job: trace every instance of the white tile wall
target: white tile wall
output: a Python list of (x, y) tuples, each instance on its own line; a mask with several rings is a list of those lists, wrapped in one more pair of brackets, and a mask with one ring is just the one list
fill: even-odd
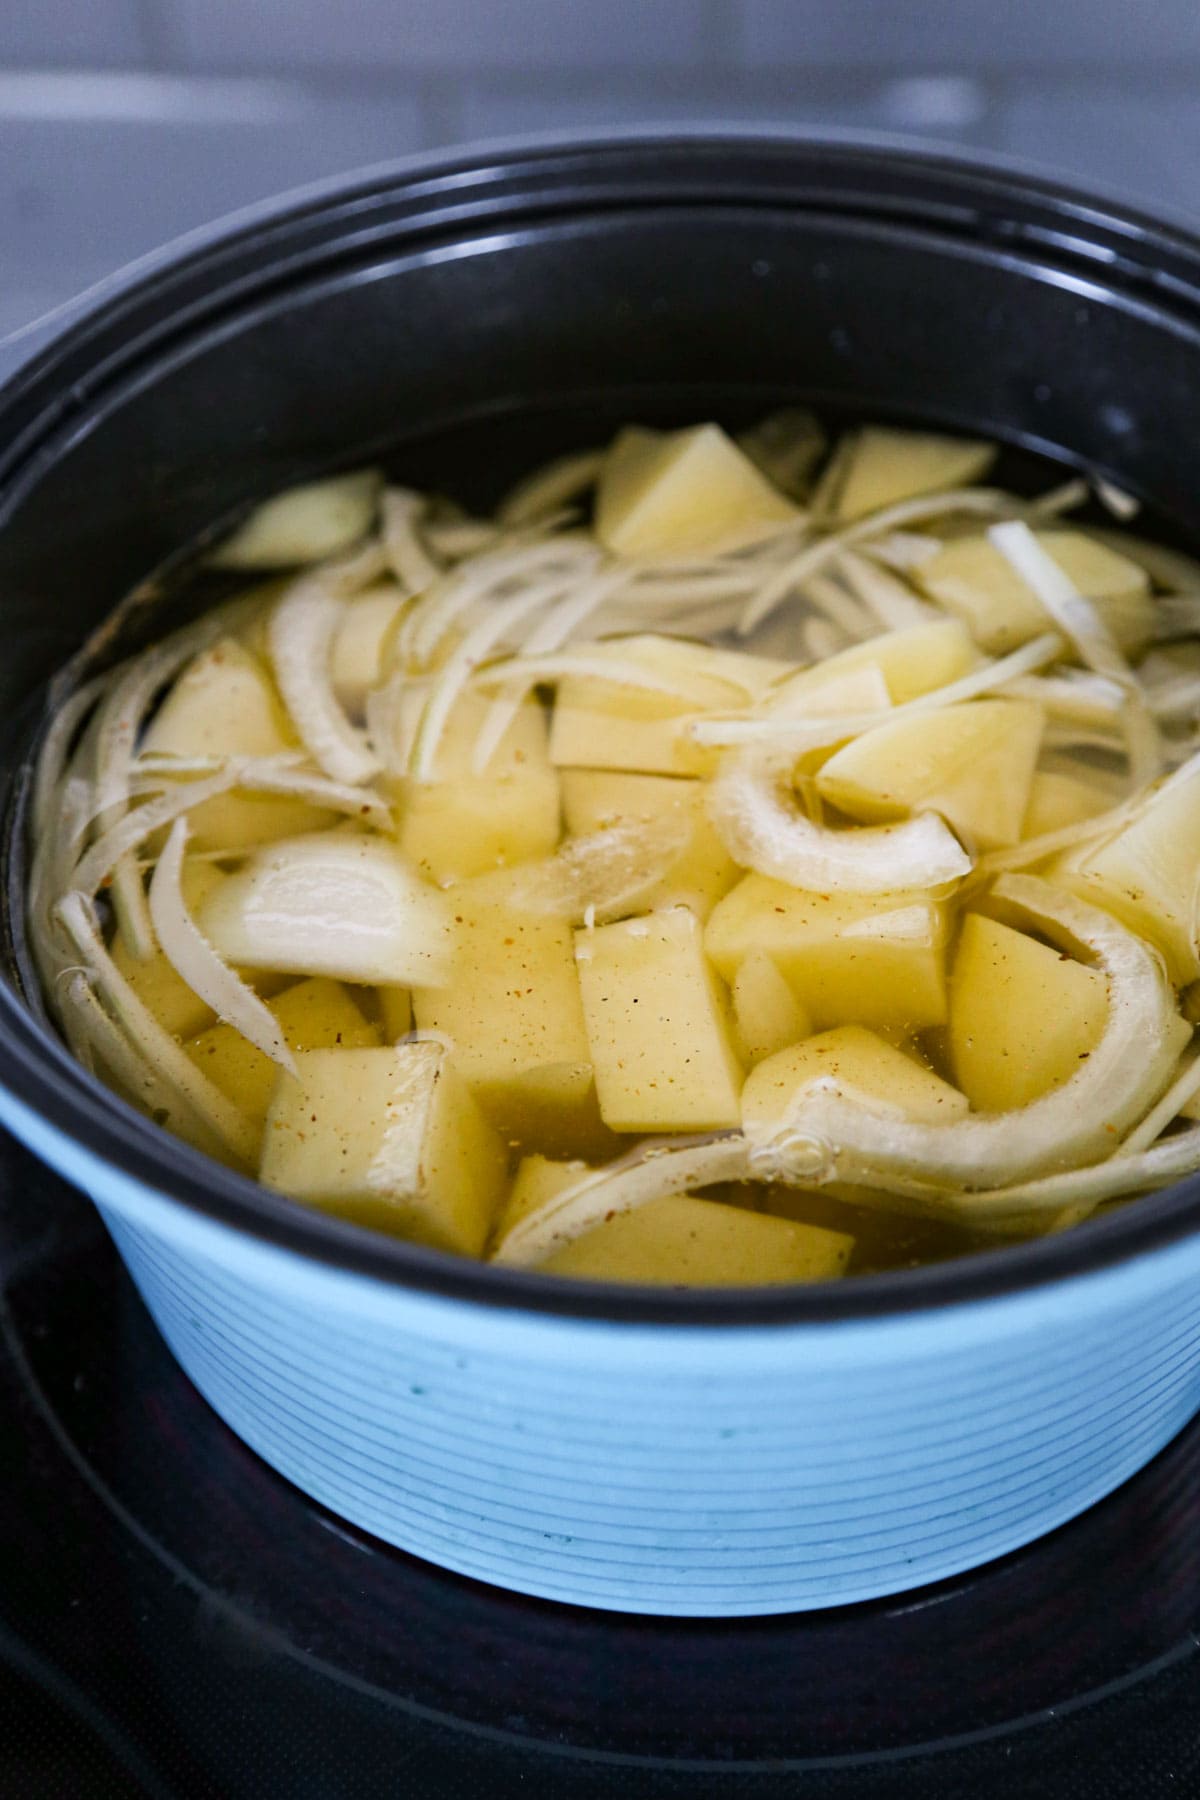
[(706, 0), (459, 0), (258, 0), (163, 0), (182, 59), (196, 67), (274, 68), (278, 66), (380, 68), (383, 64), (406, 76), (423, 69), (472, 73), (480, 68), (543, 69), (672, 67), (697, 63), (706, 52)]
[(150, 36), (141, 0), (0, 0), (0, 65), (92, 66), (136, 66), (150, 54)]
[(850, 126), (999, 149), (1200, 217), (1200, 0), (0, 0), (0, 333), (161, 241), (244, 203), (330, 173), (438, 144), (542, 130), (675, 123)]
[(1200, 7), (1195, 0), (737, 0), (741, 52), (750, 66), (867, 64), (891, 68), (961, 68), (1017, 69), (1048, 76), (1086, 67), (1117, 70), (1200, 57)]

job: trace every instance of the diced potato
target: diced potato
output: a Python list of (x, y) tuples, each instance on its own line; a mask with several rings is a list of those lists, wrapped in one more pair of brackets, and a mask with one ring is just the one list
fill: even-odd
[(1107, 810), (1117, 802), (1117, 796), (1100, 783), (1054, 770), (1037, 770), (1033, 777), (1021, 832), (1022, 838), (1027, 840), (1083, 822)]
[(815, 414), (802, 408), (783, 408), (767, 416), (756, 426), (739, 434), (735, 440), (738, 447), (779, 491), (796, 500), (804, 500), (809, 493), (812, 475), (827, 446), (826, 434)]
[(554, 765), (669, 775), (702, 775), (714, 770), (721, 752), (692, 744), (687, 731), (692, 721), (708, 713), (737, 711), (748, 705), (748, 697), (764, 693), (789, 665), (774, 660), (648, 634), (590, 646), (589, 657), (636, 664), (647, 672), (678, 684), (677, 694), (591, 677), (570, 677), (559, 682), (551, 726), (550, 756)]
[(688, 908), (679, 907), (576, 934), (575, 946), (586, 1024), (602, 1117), (612, 1129), (622, 1131), (704, 1130), (737, 1124), (742, 1072), (733, 1044), (726, 1000), (705, 959), (700, 925)]
[(970, 633), (960, 621), (939, 619), (899, 628), (850, 647), (779, 684), (771, 693), (770, 710), (774, 713), (807, 710), (845, 711), (857, 708), (858, 693), (850, 689), (845, 700), (838, 698), (843, 690), (834, 684), (862, 671), (877, 670), (882, 674), (891, 701), (898, 705), (956, 680), (973, 668), (979, 659)]
[(1162, 951), (1177, 986), (1200, 977), (1200, 961), (1194, 936), (1194, 913), (1200, 855), (1200, 774), (1166, 787), (1149, 804), (1144, 812), (1108, 841), (1072, 854), (1054, 871), (1054, 878), (1119, 918)]
[[(980, 647), (991, 653), (1005, 653), (1052, 627), (1052, 622), (1031, 588), (985, 535), (954, 540), (914, 571), (914, 579), (924, 592), (967, 623)], [(1152, 636), (1154, 611), (1147, 576), (1140, 567), (1092, 537), (1078, 531), (1055, 529), (1036, 532), (1037, 539), (1083, 596), (1092, 601), (1123, 648), (1133, 651)]]
[(851, 1236), (685, 1195), (662, 1198), (615, 1217), (558, 1250), (540, 1265), (543, 1272), (591, 1279), (642, 1282), (674, 1286), (731, 1286), (835, 1279), (844, 1274), (855, 1242)]
[(576, 1159), (567, 1161), (551, 1159), (540, 1153), (523, 1157), (518, 1166), (510, 1191), (494, 1227), (493, 1237), (497, 1243), (523, 1219), (560, 1193), (585, 1177), (591, 1172), (589, 1163)]
[(823, 482), (818, 499), (840, 524), (853, 521), (900, 501), (980, 481), (997, 456), (994, 444), (928, 433), (867, 426), (843, 438), (829, 484)]
[[(119, 971), (137, 995), (167, 1032), (178, 1037), (189, 1037), (211, 1024), (215, 1016), (211, 1009), (178, 974), (162, 952), (157, 950), (144, 962), (132, 956), (119, 932), (110, 946), (110, 953)], [(226, 879), (222, 871), (213, 863), (189, 856), (184, 859), (181, 878), (184, 901), (194, 915)]]
[[(775, 716), (831, 715), (886, 711), (892, 706), (892, 697), (882, 669), (875, 663), (865, 663), (839, 671), (835, 668), (827, 681), (819, 678), (826, 663), (819, 663), (780, 684), (770, 698), (765, 710)], [(828, 660), (832, 666), (840, 661), (840, 654)]]
[(595, 531), (606, 548), (622, 556), (675, 557), (729, 551), (775, 534), (796, 518), (795, 509), (715, 423), (670, 433), (651, 432), (636, 428), (618, 434), (601, 471), (596, 495)]
[(759, 951), (774, 959), (816, 1028), (857, 1022), (884, 1031), (910, 1032), (943, 1022), (946, 1016), (944, 955), (947, 927), (946, 907), (920, 891), (861, 896), (844, 891), (813, 894), (755, 873), (745, 877), (715, 908), (707, 924), (704, 947), (717, 970), (730, 982), (747, 956)]
[(467, 692), (456, 703), (438, 749), (436, 779), (424, 782), (407, 779), (397, 784), (401, 813), (398, 841), (405, 854), (433, 880), (445, 884), (551, 853), (560, 837), (559, 779), (548, 758), (545, 721), (541, 707), (531, 701), (523, 704), (482, 774), (473, 773), (472, 762), (475, 742), (489, 710), (489, 700), (476, 692)]
[(743, 1061), (750, 1067), (812, 1033), (812, 1024), (774, 961), (763, 952), (752, 952), (738, 967), (732, 983), (735, 1041)]
[(859, 1098), (876, 1110), (887, 1111), (924, 1124), (944, 1124), (968, 1114), (968, 1098), (914, 1058), (864, 1027), (852, 1025), (839, 1027), (790, 1046), (760, 1063), (748, 1076), (742, 1099), (743, 1120), (748, 1130), (778, 1131), (788, 1124), (795, 1105), (819, 1080), (833, 1081), (845, 1096)]
[(396, 583), (390, 582), (373, 588), (347, 601), (334, 637), (331, 655), (331, 671), (335, 692), (340, 703), (352, 716), (361, 717), (368, 692), (379, 684), (384, 674), (384, 653), (391, 631), (407, 600), (404, 592)]
[(395, 1043), (411, 1031), (413, 1023), (412, 995), (407, 988), (389, 985), (379, 987), (379, 998), (384, 1037), (386, 1042)]
[(1105, 1029), (1108, 1007), (1106, 984), (1101, 974), (1012, 928), (980, 914), (967, 913), (951, 969), (948, 1040), (955, 1079), (977, 1111), (998, 1112), (1025, 1105), (1069, 1079), (1094, 1048)]
[(510, 1147), (538, 1147), (552, 1157), (600, 1161), (620, 1153), (622, 1142), (602, 1120), (593, 1066), (589, 1061), (549, 1063), (529, 1067), (501, 1086), (477, 1089), (483, 1108)]
[(446, 972), (450, 948), (445, 898), (419, 878), (402, 854), (387, 840), (328, 832), (289, 839), (251, 854), (200, 906), (196, 922), (224, 959), (251, 967), (334, 977), (363, 984), (404, 985), (441, 980)]
[(262, 570), (314, 562), (348, 547), (372, 528), (384, 480), (377, 471), (365, 470), (293, 487), (257, 506), (241, 526), (211, 553), (209, 560), (216, 567), (244, 570)]
[[(313, 978), (289, 987), (266, 1004), (279, 1024), (286, 1043), (293, 1052), (315, 1049), (361, 1048), (379, 1045), (382, 1040), (379, 1027), (367, 1020), (343, 984), (324, 978)], [(264, 1122), (279, 1067), (231, 1025), (220, 1022), (199, 1033), (185, 1045), (188, 1055), (200, 1070), (251, 1119)]]
[(1043, 731), (1044, 713), (1036, 702), (985, 698), (878, 725), (842, 747), (826, 762), (815, 779), (821, 796), (856, 821), (869, 824), (891, 821), (912, 812), (937, 811), (972, 847), (987, 850), (1016, 842), (1020, 837)]
[(467, 885), (453, 893), (453, 959), (449, 980), (441, 987), (414, 992), (414, 1016), (419, 1029), (441, 1033), (455, 1044), (455, 1063), (487, 1114), (508, 1139), (536, 1142), (548, 1131), (555, 1150), (568, 1155), (590, 1153), (598, 1141), (608, 1142), (600, 1124), (570, 924), (559, 918), (525, 914), (503, 908), (484, 895), (479, 901)]
[(740, 873), (709, 821), (705, 801), (705, 784), (695, 781), (590, 769), (564, 769), (561, 779), (565, 823), (570, 834), (585, 835), (625, 821), (683, 817), (687, 822), (687, 840), (677, 860), (639, 904), (646, 910), (681, 904), (689, 905), (700, 919), (706, 919), (714, 904), (733, 886)]
[[(146, 753), (189, 758), (234, 755), (270, 757), (297, 749), (298, 741), (268, 671), (256, 656), (234, 638), (228, 637), (196, 656), (179, 676), (147, 729), (142, 747)], [(233, 791), (205, 801), (189, 814), (189, 842), (195, 850), (247, 847), (318, 829), (333, 822), (335, 814), (291, 797), (254, 795)]]
[(440, 1248), (475, 1256), (482, 1252), (504, 1190), (507, 1153), (440, 1044), (417, 1042), (393, 1047), (310, 1050), (296, 1056), (297, 1076), (279, 1073), (267, 1118), (259, 1179), (294, 1198), (362, 1224)]

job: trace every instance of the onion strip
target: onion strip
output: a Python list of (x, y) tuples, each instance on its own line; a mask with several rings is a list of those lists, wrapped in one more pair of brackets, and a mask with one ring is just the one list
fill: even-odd
[(268, 625), (268, 646), (279, 689), (299, 735), (315, 761), (333, 780), (357, 784), (368, 780), (383, 767), (361, 731), (354, 726), (336, 698), (330, 667), (333, 638), (344, 613), (337, 569), (325, 566), (291, 581), (272, 610)]
[(261, 999), (222, 958), (194, 922), (183, 895), (181, 879), (188, 830), (186, 816), (177, 818), (157, 862), (150, 885), (149, 905), (161, 952), (187, 986), (214, 1011), (222, 1022), (230, 1024), (256, 1048), (289, 1073), (296, 1074), (296, 1065), (276, 1019)]
[(1031, 876), (1004, 876), (994, 885), (994, 899), (1036, 927), (1085, 947), (1108, 980), (1109, 1014), (1105, 1030), (1085, 1063), (1059, 1088), (1018, 1109), (935, 1125), (884, 1116), (838, 1090), (836, 1081), (826, 1077), (801, 1094), (789, 1110), (786, 1123), (763, 1148), (786, 1168), (790, 1154), (820, 1166), (819, 1181), (842, 1180), (923, 1197), (941, 1187), (967, 1191), (1002, 1187), (1044, 1174), (1048, 1168), (1067, 1168), (1104, 1159), (1116, 1148), (1126, 1127), (1142, 1117), (1168, 1084), (1177, 1061), (1179, 1016), (1161, 958), (1139, 938), (1107, 914)]
[(61, 897), (54, 912), (82, 960), (98, 996), (106, 1002), (135, 1045), (167, 1084), (176, 1090), (226, 1148), (244, 1165), (253, 1165), (257, 1156), (257, 1132), (252, 1122), (196, 1068), (179, 1043), (159, 1023), (112, 962), (96, 924), (90, 899), (78, 890)]
[(493, 1250), (489, 1259), (497, 1265), (514, 1268), (533, 1268), (555, 1251), (618, 1215), (626, 1214), (650, 1202), (718, 1182), (748, 1179), (750, 1172), (748, 1144), (739, 1132), (731, 1135), (665, 1140), (643, 1144), (629, 1156), (587, 1175), (518, 1221)]
[(428, 512), (428, 502), (423, 495), (405, 488), (387, 488), (384, 494), (381, 507), (382, 542), (387, 561), (398, 582), (411, 594), (421, 593), (437, 580), (441, 571), (422, 542), (418, 526)]
[(900, 889), (941, 887), (969, 873), (973, 861), (942, 819), (929, 812), (895, 824), (838, 830), (816, 824), (797, 809), (792, 783), (793, 757), (788, 753), (750, 750), (724, 757), (706, 797), (709, 820), (730, 855), (737, 864), (798, 888), (817, 892), (846, 889), (861, 893), (879, 893)]
[(856, 737), (876, 726), (936, 710), (987, 694), (1055, 659), (1062, 653), (1062, 640), (1057, 634), (1045, 633), (1004, 657), (979, 667), (952, 682), (893, 707), (856, 714), (698, 720), (688, 726), (688, 735), (698, 744), (719, 747), (758, 743), (785, 748), (799, 755)]
[(1068, 640), (1085, 666), (1118, 685), (1125, 696), (1124, 722), (1132, 784), (1137, 790), (1156, 778), (1163, 767), (1162, 748), (1155, 720), (1136, 676), (1097, 609), (1079, 591), (1022, 520), (1017, 520), (993, 526), (987, 532), (989, 540), (1033, 593)]
[(537, 681), (524, 679), (525, 672), (517, 664), (559, 650), (586, 618), (595, 613), (628, 582), (628, 573), (620, 567), (609, 567), (585, 582), (574, 592), (569, 592), (549, 608), (544, 618), (537, 623), (524, 645), (521, 658), (514, 658), (507, 668), (514, 680), (505, 682), (505, 691), (494, 699), (477, 736), (473, 752), (472, 767), (475, 774), (482, 773), (516, 717), (530, 689)]

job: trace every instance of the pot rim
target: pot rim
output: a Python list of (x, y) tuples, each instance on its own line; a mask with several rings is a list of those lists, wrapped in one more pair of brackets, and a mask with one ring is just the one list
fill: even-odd
[[(1200, 238), (1181, 223), (1159, 221), (1129, 204), (1098, 198), (1000, 157), (914, 148), (911, 141), (878, 134), (633, 127), (622, 132), (542, 134), (401, 159), (318, 183), (253, 206), (176, 240), (0, 345), (29, 349), (28, 359), (0, 390), (0, 490), (52, 449), (55, 435), (133, 367), (252, 301), (257, 290), (362, 251), (364, 232), (391, 244), (555, 211), (674, 204), (775, 206), (873, 214), (894, 224), (992, 244), (996, 255), (1035, 254), (1170, 312), (1181, 308), (1200, 321)], [(558, 1278), (495, 1267), (371, 1232), (296, 1203), (215, 1162), (153, 1125), (86, 1072), (8, 982), (0, 985), (0, 1085), (71, 1148), (96, 1156), (156, 1194), (237, 1232), (349, 1273), (482, 1306), (618, 1323), (683, 1327), (807, 1326), (881, 1320), (998, 1298), (1105, 1271), (1170, 1245), (1200, 1228), (1200, 1176), (1064, 1233), (917, 1269), (813, 1286), (679, 1290)]]

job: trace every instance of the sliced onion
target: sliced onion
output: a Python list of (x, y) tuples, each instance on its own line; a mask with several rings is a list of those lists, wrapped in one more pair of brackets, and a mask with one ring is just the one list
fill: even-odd
[(592, 922), (606, 922), (639, 909), (684, 852), (693, 828), (691, 819), (680, 809), (654, 818), (624, 820), (606, 829), (567, 840), (552, 856), (472, 878), (471, 893), (514, 911), (554, 916), (582, 925), (590, 914)]
[[(867, 557), (852, 550), (847, 550), (838, 558), (837, 569), (856, 596), (886, 629), (893, 630), (927, 622), (940, 616), (937, 609), (914, 593), (903, 581)], [(863, 635), (875, 635), (873, 630)]]
[(1097, 609), (1084, 597), (1023, 521), (1016, 520), (990, 527), (986, 535), (1064, 633), (1085, 666), (1118, 685), (1125, 697), (1124, 720), (1132, 784), (1138, 789), (1156, 778), (1163, 767), (1162, 748), (1155, 720), (1133, 670)]
[(773, 572), (750, 601), (737, 630), (740, 636), (748, 636), (793, 592), (851, 548), (911, 524), (957, 513), (990, 516), (1008, 516), (1016, 506), (1011, 496), (997, 489), (967, 488), (913, 498), (879, 510), (806, 546), (778, 570)]
[(525, 679), (526, 671), (515, 666), (518, 660), (540, 658), (560, 649), (587, 618), (597, 612), (629, 582), (628, 572), (620, 567), (608, 567), (587, 580), (548, 609), (544, 617), (538, 621), (522, 647), (522, 658), (510, 660), (503, 693), (494, 700), (478, 734), (473, 753), (473, 772), (481, 774), (516, 717), (529, 690), (539, 678)]
[(629, 1156), (589, 1174), (519, 1220), (495, 1248), (489, 1260), (504, 1267), (533, 1268), (559, 1249), (612, 1218), (659, 1199), (719, 1182), (745, 1180), (750, 1174), (748, 1145), (739, 1132), (731, 1135), (662, 1140), (641, 1145)]
[(852, 642), (862, 641), (877, 634), (876, 620), (859, 599), (842, 587), (832, 575), (817, 574), (804, 587), (802, 597), (823, 616), (824, 620), (834, 625)]
[(212, 775), (196, 780), (174, 781), (158, 795), (122, 817), (90, 847), (73, 871), (71, 884), (93, 895), (117, 867), (148, 837), (208, 800), (233, 789), (292, 797), (357, 818), (386, 832), (391, 829), (392, 813), (372, 790), (332, 781), (313, 771), (297, 767), (290, 755), (274, 759), (226, 759)]
[(1128, 1135), (1116, 1153), (1116, 1157), (1122, 1159), (1133, 1156), (1149, 1148), (1181, 1113), (1183, 1108), (1200, 1092), (1200, 1054), (1194, 1050), (1184, 1060), (1180, 1071), (1163, 1096), (1140, 1123)]
[(1092, 724), (1112, 724), (1118, 732), (1121, 728), (1120, 712), (1124, 702), (1124, 694), (1120, 684), (1106, 677), (1068, 670), (1057, 676), (1026, 676), (1009, 683), (1004, 691), (1013, 697), (1030, 699), (1040, 704), (1050, 717)]
[(319, 766), (335, 781), (355, 783), (367, 781), (382, 768), (363, 732), (353, 725), (336, 698), (331, 669), (333, 637), (342, 618), (344, 600), (338, 586), (336, 570), (320, 569), (304, 575), (289, 584), (271, 612), (268, 627), (269, 650), (280, 692), (303, 743)]
[(1169, 1082), (1179, 1054), (1179, 1017), (1161, 957), (1111, 916), (1031, 876), (1004, 876), (995, 884), (993, 899), (1033, 927), (1087, 950), (1108, 981), (1109, 1014), (1104, 1033), (1086, 1061), (1060, 1088), (1019, 1109), (933, 1126), (874, 1112), (860, 1100), (843, 1094), (828, 1076), (796, 1099), (785, 1127), (762, 1145), (765, 1154), (787, 1168), (790, 1155), (819, 1170), (817, 1181), (843, 1180), (920, 1197), (941, 1190), (994, 1189), (1105, 1158), (1117, 1147), (1126, 1129), (1145, 1114)]
[(412, 749), (408, 773), (419, 782), (435, 780), (437, 751), (452, 710), (475, 670), (499, 642), (531, 613), (544, 610), (555, 595), (555, 591), (536, 585), (509, 599), (495, 601), (481, 620), (465, 635), (431, 683)]
[(1116, 518), (1123, 523), (1127, 523), (1136, 517), (1141, 510), (1141, 502), (1124, 490), (1112, 483), (1101, 478), (1095, 478), (1092, 483), (1093, 491), (1104, 507)]
[(935, 813), (922, 814), (903, 822), (875, 827), (834, 830), (815, 823), (798, 809), (792, 783), (793, 755), (751, 749), (724, 757), (706, 796), (709, 819), (730, 856), (741, 866), (802, 889), (820, 892), (836, 889), (875, 893), (914, 888), (935, 888), (959, 879), (970, 871), (973, 861), (946, 824)]
[(607, 451), (592, 449), (563, 456), (538, 469), (515, 485), (500, 504), (496, 516), (501, 524), (511, 529), (532, 524), (566, 505), (574, 503), (595, 484), (605, 460)]
[(406, 488), (387, 488), (382, 499), (382, 540), (388, 563), (398, 582), (411, 594), (423, 592), (439, 578), (441, 571), (422, 541), (420, 527), (428, 515), (429, 503), (424, 495)]
[(1039, 519), (1057, 517), (1087, 504), (1091, 494), (1088, 483), (1080, 477), (1071, 477), (1029, 502), (1025, 510), (1032, 518)]
[(936, 710), (990, 693), (1060, 656), (1063, 642), (1056, 634), (1044, 634), (1005, 656), (976, 668), (952, 682), (888, 709), (858, 714), (756, 717), (694, 721), (686, 728), (694, 743), (719, 747), (754, 744), (789, 750), (796, 756), (856, 737), (878, 725)]
[(296, 1074), (296, 1065), (276, 1019), (256, 993), (226, 964), (194, 922), (183, 895), (181, 883), (183, 858), (188, 832), (186, 817), (176, 819), (157, 863), (150, 885), (149, 902), (151, 916), (162, 953), (186, 985), (218, 1015), (264, 1054), (290, 1074)]
[(420, 596), (403, 619), (397, 635), (397, 648), (402, 666), (423, 670), (430, 667), (447, 632), (478, 604), (486, 603), (526, 584), (549, 585), (555, 596), (569, 586), (571, 579), (599, 565), (601, 553), (597, 547), (582, 539), (554, 539), (513, 542), (464, 561)]
[(52, 816), (73, 742), (87, 714), (94, 708), (107, 687), (109, 678), (103, 676), (87, 682), (57, 704), (44, 732), (36, 766), (31, 801), (31, 827), (35, 841), (40, 841), (46, 831), (53, 828)]
[(197, 1069), (179, 1043), (160, 1024), (123, 977), (109, 955), (96, 924), (90, 899), (81, 892), (70, 892), (57, 903), (55, 914), (76, 949), (97, 993), (157, 1074), (176, 1091), (230, 1153), (243, 1165), (253, 1165), (257, 1155), (257, 1131), (252, 1122)]
[(983, 1193), (967, 1194), (941, 1208), (942, 1214), (972, 1229), (993, 1229), (1011, 1221), (1022, 1226), (1023, 1234), (1038, 1228), (1039, 1218), (1047, 1220), (1051, 1229), (1060, 1230), (1080, 1222), (1106, 1201), (1166, 1187), (1200, 1170), (1200, 1125), (1160, 1141), (1135, 1155), (1112, 1157), (1107, 1161)]

